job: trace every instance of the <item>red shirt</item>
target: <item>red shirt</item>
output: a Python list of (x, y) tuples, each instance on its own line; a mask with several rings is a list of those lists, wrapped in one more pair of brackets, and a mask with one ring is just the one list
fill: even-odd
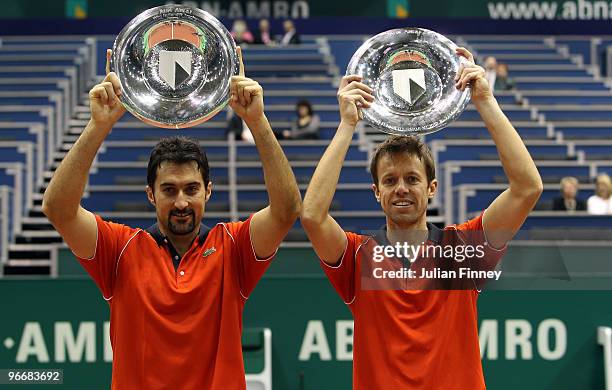
[[(478, 292), (474, 289), (457, 290), (382, 289), (362, 288), (365, 282), (362, 272), (372, 261), (373, 245), (378, 245), (372, 237), (346, 232), (348, 244), (340, 263), (333, 267), (321, 262), (324, 270), (334, 287), (352, 312), (354, 319), (353, 372), (353, 390), (411, 389), (476, 390), (485, 388), (480, 356), (477, 326), (477, 303)], [(459, 226), (446, 227), (444, 231), (482, 231), (482, 215)], [(505, 252), (484, 245), (485, 261), (493, 267)], [(434, 228), (429, 231), (430, 243), (435, 229), (442, 234), (440, 229)]]
[(142, 230), (104, 221), (96, 215), (98, 227), (96, 253), (92, 259), (78, 259), (97, 284), (110, 306), (110, 333), (113, 350), (112, 389), (205, 389), (242, 390), (246, 388), (241, 346), (242, 314), (245, 301), (269, 265), (269, 259), (257, 260), (250, 239), (250, 218), (243, 222), (220, 223), (208, 231), (202, 224), (200, 233), (175, 269), (172, 256), (178, 255), (157, 229)]

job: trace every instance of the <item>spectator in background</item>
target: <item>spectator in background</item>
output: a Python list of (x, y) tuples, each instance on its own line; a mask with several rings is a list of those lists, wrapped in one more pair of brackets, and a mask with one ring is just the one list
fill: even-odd
[(283, 138), (288, 139), (319, 139), (319, 135), (320, 119), (318, 115), (314, 114), (312, 106), (310, 102), (306, 100), (302, 100), (297, 102), (296, 106), (297, 118), (293, 124), (291, 130), (287, 130), (283, 131)]
[(590, 197), (587, 201), (587, 210), (589, 214), (600, 215), (612, 214), (612, 197), (610, 196), (612, 192), (612, 183), (609, 175), (604, 173), (598, 175), (595, 182), (596, 185), (595, 194)]
[(270, 27), (268, 19), (261, 19), (259, 22), (259, 29), (256, 34), (254, 40), (254, 44), (274, 45), (275, 41), (270, 33)]
[(496, 58), (492, 56), (489, 56), (485, 58), (485, 67), (484, 65), (485, 73), (485, 77), (491, 89), (493, 90), (494, 88), (497, 76), (497, 62)]
[(280, 42), (281, 45), (300, 44), (301, 40), (297, 32), (294, 24), (292, 20), (284, 20), (283, 27), (285, 32)]
[(237, 45), (248, 43), (253, 43), (254, 39), (253, 35), (248, 29), (248, 27), (245, 21), (240, 19), (234, 21), (232, 29), (231, 34), (235, 41)]
[(586, 211), (587, 207), (586, 202), (577, 198), (577, 195), (579, 184), (578, 180), (574, 177), (567, 176), (561, 179), (560, 183), (560, 187), (561, 196), (554, 199), (553, 204), (553, 210), (558, 211), (566, 211), (570, 212), (577, 211)]
[(514, 89), (516, 87), (514, 80), (511, 79), (508, 74), (508, 65), (503, 63), (498, 63), (496, 70), (496, 74), (494, 88), (495, 91), (505, 91)]

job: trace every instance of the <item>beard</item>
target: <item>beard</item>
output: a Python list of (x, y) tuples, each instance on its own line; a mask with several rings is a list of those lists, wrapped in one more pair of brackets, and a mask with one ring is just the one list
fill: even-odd
[[(172, 210), (169, 215), (168, 222), (168, 229), (172, 234), (177, 235), (186, 235), (191, 233), (195, 230), (196, 226), (195, 219), (195, 214), (192, 208), (179, 211), (180, 210)], [(183, 221), (173, 222), (173, 217), (188, 217)]]

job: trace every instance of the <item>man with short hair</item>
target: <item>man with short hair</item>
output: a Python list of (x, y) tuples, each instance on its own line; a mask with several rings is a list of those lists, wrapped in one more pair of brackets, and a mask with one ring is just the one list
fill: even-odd
[(301, 43), (301, 39), (296, 29), (294, 22), (291, 20), (285, 20), (283, 23), (284, 34), (280, 41), (280, 45), (284, 46), (288, 45), (299, 44)]
[[(426, 278), (417, 281), (410, 273), (427, 270), (422, 264), (429, 264), (429, 257), (418, 251), (397, 279), (397, 269), (381, 269), (382, 264), (401, 264), (398, 253), (406, 244), (424, 250), (442, 248), (448, 239), (470, 239), (470, 232), (486, 236), (480, 244), (485, 272), (493, 272), (506, 244), (521, 226), (542, 192), (542, 183), (537, 170), (523, 142), (496, 102), (481, 67), (475, 65), (471, 53), (460, 47), (456, 53), (467, 58), (470, 64), (460, 68), (455, 80), (457, 88), (463, 90), (470, 84), (474, 103), (497, 146), (501, 162), (509, 180), (509, 187), (495, 199), (487, 209), (477, 217), (462, 224), (440, 229), (427, 222), (426, 211), (438, 188), (433, 160), (428, 149), (418, 138), (397, 136), (392, 137), (377, 148), (372, 161), (373, 192), (386, 217), (386, 227), (373, 237), (344, 231), (328, 213), (344, 159), (351, 142), (359, 117), (359, 109), (370, 107), (374, 98), (370, 87), (362, 83), (360, 76), (345, 76), (338, 91), (341, 120), (338, 130), (315, 170), (303, 201), (301, 221), (330, 281), (354, 316), (353, 388), (361, 390), (380, 389), (443, 389), (472, 390), (485, 388), (479, 351), (476, 304), (479, 291), (476, 278), (468, 277), (449, 285), (443, 278), (433, 289)], [(448, 247), (456, 252), (440, 271), (456, 271), (461, 261), (458, 241)], [(391, 252), (386, 263), (374, 256), (381, 255), (380, 247)], [(385, 271), (389, 278), (388, 282), (377, 280)]]
[(296, 220), (301, 206), (300, 194), (293, 174), (264, 114), (263, 91), (258, 83), (244, 76), (241, 53), (239, 49), (240, 75), (232, 77), (230, 106), (247, 124), (252, 131), (261, 160), (270, 205), (250, 216), (246, 221), (221, 223), (209, 228), (200, 223), (212, 191), (207, 159), (197, 142), (183, 137), (164, 138), (153, 149), (148, 165), (146, 195), (156, 211), (157, 223), (145, 230), (108, 222), (81, 207), (80, 202), (93, 159), (106, 137), (125, 111), (118, 98), (121, 88), (117, 76), (108, 69), (110, 50), (107, 54), (107, 75), (103, 82), (93, 87), (90, 94), (91, 119), (82, 134), (59, 166), (44, 195), (43, 211), (96, 283), (110, 306), (110, 329), (113, 352), (112, 389), (209, 389), (242, 390), (246, 389), (241, 345), (242, 315), (245, 302), (270, 263), (280, 243)]
[(561, 178), (560, 187), (561, 196), (554, 199), (552, 209), (556, 211), (566, 211), (570, 212), (577, 211), (586, 211), (587, 207), (586, 202), (577, 198), (579, 183), (575, 177), (569, 176)]
[(496, 58), (493, 56), (486, 56), (484, 64), (485, 78), (488, 83), (489, 87), (493, 90), (497, 79), (497, 72), (498, 64)]

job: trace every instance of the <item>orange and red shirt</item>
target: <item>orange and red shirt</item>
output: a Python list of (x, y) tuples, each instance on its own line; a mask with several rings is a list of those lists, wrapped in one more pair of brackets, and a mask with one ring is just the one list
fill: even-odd
[[(387, 389), (418, 390), (441, 389), (448, 390), (485, 389), (485, 385), (481, 363), (477, 325), (477, 287), (471, 279), (473, 288), (453, 289), (369, 288), (363, 284), (372, 282), (365, 277), (364, 271), (372, 262), (373, 247), (386, 239), (378, 239), (346, 231), (348, 244), (340, 263), (333, 267), (321, 261), (323, 268), (333, 286), (352, 312), (354, 319), (353, 372), (353, 389), (360, 390)], [(428, 223), (429, 237), (427, 243), (438, 243), (443, 232), (454, 231), (463, 232), (483, 232), (482, 215), (463, 224), (450, 226), (442, 230)], [(489, 267), (494, 267), (505, 252), (488, 246), (484, 241), (484, 258)]]
[(255, 255), (250, 236), (250, 218), (243, 222), (219, 223), (210, 230), (201, 224), (199, 235), (182, 258), (155, 225), (145, 231), (105, 221), (97, 215), (98, 233), (96, 249), (93, 259), (78, 259), (98, 286), (110, 307), (110, 333), (113, 352), (112, 389), (209, 389), (242, 390), (246, 389), (241, 345), (242, 315), (245, 301), (269, 265), (272, 258), (260, 260)]

